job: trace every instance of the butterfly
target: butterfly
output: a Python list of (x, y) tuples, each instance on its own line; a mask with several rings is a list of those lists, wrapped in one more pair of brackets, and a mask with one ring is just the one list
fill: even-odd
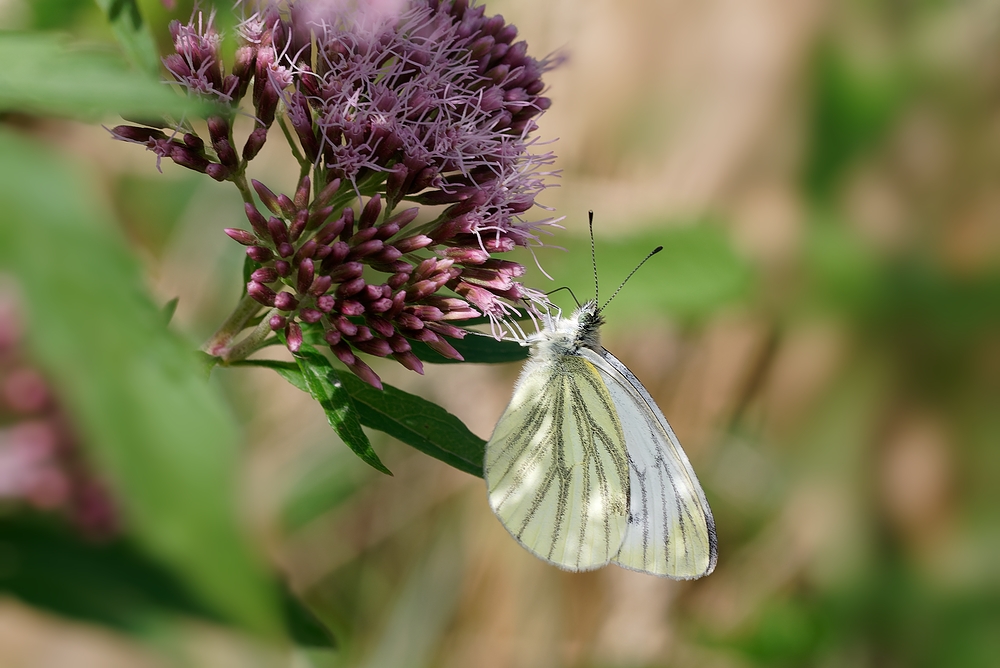
[(515, 386), (512, 398), (485, 447), (484, 476), (491, 508), (511, 535), (534, 555), (567, 571), (587, 571), (613, 563), (628, 569), (678, 579), (692, 579), (711, 574), (717, 563), (717, 539), (713, 516), (694, 471), (664, 415), (635, 375), (600, 344), (599, 330), (604, 321), (596, 300), (581, 305), (569, 318), (544, 313), (541, 330), (525, 338), (532, 351)]

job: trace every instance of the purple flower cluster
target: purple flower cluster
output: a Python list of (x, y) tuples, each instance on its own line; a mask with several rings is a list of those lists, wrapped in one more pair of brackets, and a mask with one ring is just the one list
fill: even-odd
[[(495, 258), (496, 254), (540, 244), (539, 232), (554, 220), (526, 221), (521, 217), (534, 205), (553, 155), (533, 152), (535, 118), (549, 106), (541, 76), (553, 63), (532, 58), (512, 25), (465, 0), (399, 0), (394, 11), (384, 10), (385, 3), (290, 2), (286, 11), (268, 3), (241, 23), (234, 65), (226, 74), (212, 17), (170, 26), (176, 52), (163, 60), (168, 72), (190, 93), (215, 102), (229, 111), (207, 118), (208, 143), (187, 125), (169, 135), (156, 127), (119, 126), (111, 131), (117, 138), (144, 144), (158, 156), (242, 187), (251, 230), (226, 230), (258, 265), (247, 288), (249, 296), (270, 310), (263, 317), (273, 330), (283, 330), (293, 352), (301, 344), (304, 328), (319, 332), (338, 358), (376, 387), (379, 379), (355, 352), (394, 358), (410, 369), (422, 371), (408, 341), (423, 341), (445, 356), (461, 358), (445, 338), (462, 338), (466, 332), (453, 323), (486, 314), (499, 329), (516, 302), (540, 298), (516, 280), (525, 273), (520, 264)], [(246, 182), (245, 165), (257, 155), (277, 120), (303, 168), (294, 196), (278, 195), (259, 181)], [(249, 94), (256, 123), (237, 154), (232, 125), (240, 101)], [(270, 213), (262, 215), (253, 194)]]
[(44, 511), (64, 512), (87, 536), (100, 537), (114, 533), (118, 527), (117, 513), (105, 488), (95, 477), (84, 461), (76, 438), (43, 376), (24, 356), (21, 344), (22, 333), (10, 292), (0, 290), (0, 508), (5, 503), (22, 504)]

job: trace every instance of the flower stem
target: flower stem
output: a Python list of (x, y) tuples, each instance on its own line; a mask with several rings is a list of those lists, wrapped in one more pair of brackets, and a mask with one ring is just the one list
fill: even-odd
[(298, 146), (289, 129), (285, 120), (284, 116), (280, 116), (276, 119), (289, 145), (294, 158), (297, 160), (300, 166), (300, 173), (299, 182), (307, 174), (312, 166), (312, 164), (299, 150)]
[(231, 345), (233, 340), (244, 328), (246, 323), (260, 308), (261, 304), (248, 295), (244, 295), (239, 304), (220, 327), (203, 345), (201, 349), (211, 355), (227, 361), (231, 361), (231, 350), (236, 347)]
[(223, 358), (228, 363), (241, 360), (246, 358), (260, 348), (261, 345), (272, 332), (270, 324), (270, 319), (273, 314), (277, 313), (277, 309), (271, 309), (251, 332), (251, 333), (238, 342), (232, 345), (227, 349)]
[(252, 192), (250, 187), (246, 179), (245, 173), (242, 169), (241, 171), (233, 175), (232, 181), (239, 191), (244, 202), (252, 204), (254, 203)]

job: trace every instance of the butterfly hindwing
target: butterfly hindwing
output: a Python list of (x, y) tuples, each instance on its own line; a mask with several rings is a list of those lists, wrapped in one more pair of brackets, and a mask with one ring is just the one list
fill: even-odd
[(576, 571), (595, 569), (608, 563), (619, 552), (628, 527), (629, 469), (624, 433), (611, 395), (594, 363), (575, 355), (562, 355), (528, 361), (510, 401), (486, 447), (485, 475), (491, 507), (511, 534), (534, 554), (564, 569)]
[(623, 545), (613, 561), (626, 568), (658, 575), (684, 579), (705, 576), (715, 568), (717, 552), (714, 519), (696, 475), (667, 421), (646, 390), (631, 372), (609, 352), (602, 348), (598, 350), (584, 349), (581, 353), (597, 368), (613, 402), (624, 432), (630, 467), (630, 518)]

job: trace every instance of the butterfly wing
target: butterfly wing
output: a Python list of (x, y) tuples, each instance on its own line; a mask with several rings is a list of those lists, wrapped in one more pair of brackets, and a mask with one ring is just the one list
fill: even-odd
[(630, 518), (622, 548), (612, 561), (630, 569), (680, 579), (697, 578), (711, 573), (717, 562), (717, 543), (714, 520), (703, 491), (687, 458), (665, 417), (637, 378), (612, 354), (602, 348), (600, 350), (584, 349), (582, 353), (598, 370), (611, 397), (624, 431), (630, 467)]
[(613, 400), (594, 364), (578, 356), (562, 355), (551, 358), (529, 360), (517, 384), (510, 402), (487, 445), (484, 472), (491, 506), (508, 531), (533, 554), (571, 572), (593, 569), (607, 564), (619, 552), (627, 529), (629, 468), (622, 426), (615, 411)]

